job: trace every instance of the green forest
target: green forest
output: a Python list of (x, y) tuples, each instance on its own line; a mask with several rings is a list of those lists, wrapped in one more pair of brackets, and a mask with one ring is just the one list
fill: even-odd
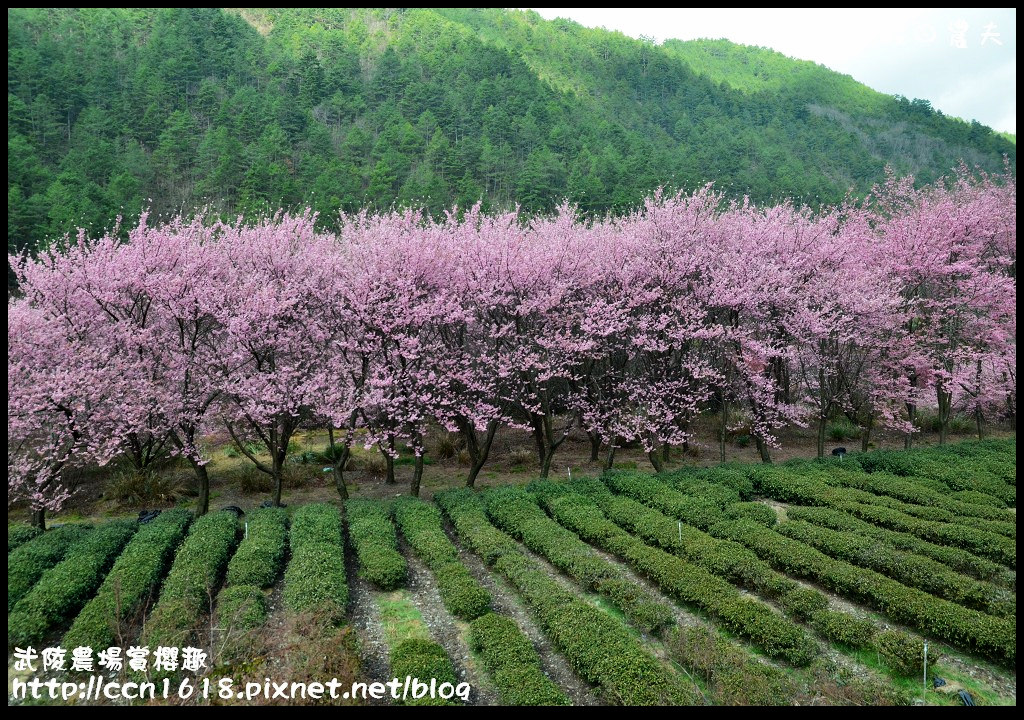
[(147, 207), (156, 219), (201, 208), (212, 214), (250, 216), (309, 205), (329, 227), (342, 211), (419, 205), (436, 214), (454, 203), (545, 212), (566, 197), (588, 214), (623, 213), (658, 186), (691, 190), (712, 180), (730, 196), (767, 200), (788, 196), (812, 205), (841, 200), (848, 192), (863, 193), (883, 177), (887, 165), (929, 183), (962, 161), (992, 171), (1015, 162), (1015, 143), (985, 126), (942, 115), (926, 101), (887, 96), (821, 66), (723, 40), (656, 43), (522, 11), (451, 9), (310, 9), (246, 10), (188, 9), (8, 9), (8, 251), (34, 250), (80, 226), (95, 231), (112, 226), (119, 215), (128, 223)]

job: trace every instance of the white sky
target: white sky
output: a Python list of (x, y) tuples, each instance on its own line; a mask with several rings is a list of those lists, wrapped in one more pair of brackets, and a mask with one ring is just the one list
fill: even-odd
[[(768, 9), (622, 9), (532, 8), (545, 18), (565, 17), (590, 27), (603, 27), (632, 36), (651, 35), (659, 42), (668, 39), (725, 38), (737, 43), (768, 47), (795, 58), (810, 60), (846, 74), (881, 92), (925, 99), (945, 113), (969, 120), (974, 119), (998, 130), (1016, 133), (1016, 9), (888, 9), (884, 10)], [(966, 23), (966, 32), (956, 34)]]

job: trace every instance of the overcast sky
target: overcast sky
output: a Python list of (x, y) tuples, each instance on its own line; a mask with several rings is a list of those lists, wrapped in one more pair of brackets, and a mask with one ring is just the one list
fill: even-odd
[(533, 8), (545, 18), (566, 17), (590, 27), (603, 27), (633, 36), (650, 35), (660, 42), (666, 39), (725, 38), (738, 43), (768, 47), (793, 57), (811, 60), (851, 76), (881, 92), (925, 99), (948, 115), (977, 120), (996, 129), (1015, 133), (1016, 111), (1016, 11), (1012, 9), (859, 10), (745, 9), (741, 10), (661, 9), (585, 9)]

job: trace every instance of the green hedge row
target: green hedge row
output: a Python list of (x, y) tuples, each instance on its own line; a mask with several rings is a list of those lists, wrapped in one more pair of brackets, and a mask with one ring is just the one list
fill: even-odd
[[(434, 641), (417, 638), (411, 638), (398, 643), (390, 652), (391, 675), (402, 680), (407, 676), (428, 684), (434, 679), (438, 688), (444, 683), (449, 683), (454, 687), (458, 682), (454, 668), (444, 648)], [(408, 698), (398, 704), (419, 706), (424, 705), (443, 706), (460, 704), (457, 697), (447, 701), (439, 696), (431, 697), (428, 691), (421, 699)]]
[[(587, 541), (624, 559), (636, 570), (656, 583), (662, 591), (681, 602), (701, 609), (730, 631), (749, 639), (772, 657), (780, 657), (796, 665), (807, 665), (817, 653), (817, 647), (804, 631), (792, 622), (776, 614), (766, 605), (741, 595), (732, 584), (697, 565), (646, 544), (628, 533), (606, 517), (599, 507), (587, 498), (575, 495), (551, 495), (545, 497), (544, 502), (558, 521)], [(787, 581), (795, 590), (797, 584)]]
[(245, 535), (228, 564), (224, 586), (217, 595), (215, 606), (216, 623), (221, 636), (218, 641), (225, 659), (237, 658), (246, 649), (248, 636), (268, 619), (268, 600), (264, 589), (272, 586), (276, 581), (285, 559), (288, 536), (288, 516), (283, 508), (270, 507), (256, 509), (246, 517)]
[(811, 615), (810, 623), (817, 633), (829, 640), (854, 649), (873, 647), (875, 638), (880, 630), (872, 620), (857, 617), (848, 613), (823, 609), (815, 612)]
[(221, 581), (230, 556), (237, 543), (239, 527), (235, 513), (221, 511), (205, 515), (195, 521), (178, 551), (161, 591), (159, 600), (149, 619), (143, 640), (152, 648), (160, 645), (182, 647), (190, 644), (193, 633), (203, 616), (211, 610), (211, 595)]
[(1000, 510), (1004, 510), (1008, 507), (1004, 501), (981, 492), (972, 490), (963, 490), (950, 493), (949, 497), (971, 505), (986, 505)]
[(542, 556), (589, 591), (596, 592), (606, 597), (628, 617), (632, 623), (645, 632), (656, 633), (674, 624), (674, 613), (671, 607), (659, 601), (641, 587), (627, 580), (619, 569), (599, 556), (573, 533), (549, 518), (530, 496), (520, 488), (511, 487), (488, 492), (484, 495), (486, 510), (493, 522), (501, 529), (520, 540), (529, 548)]
[(9, 524), (8, 529), (8, 554), (9, 554), (24, 544), (35, 538), (43, 532), (40, 529), (35, 527), (22, 524)]
[(243, 539), (228, 566), (226, 581), (228, 585), (251, 585), (261, 588), (267, 588), (273, 585), (277, 578), (284, 560), (288, 533), (286, 511), (281, 508), (261, 508), (250, 513), (246, 519), (247, 525), (247, 536)]
[(331, 622), (340, 622), (346, 612), (348, 593), (343, 551), (340, 547), (321, 543), (310, 543), (292, 551), (292, 557), (285, 574), (283, 596), (285, 607), (294, 612), (314, 612), (327, 614)]
[(342, 522), (340, 510), (332, 504), (320, 503), (300, 507), (292, 517), (290, 540), (291, 556), (284, 577), (283, 600), (286, 608), (293, 613), (324, 613), (330, 623), (342, 622), (348, 603), (348, 591), (342, 535)]
[(677, 627), (666, 643), (672, 659), (701, 678), (713, 704), (727, 706), (790, 706), (797, 689), (784, 669), (758, 660), (746, 649), (721, 636), (712, 629), (698, 625)]
[[(974, 503), (961, 501), (943, 483), (927, 478), (898, 476), (883, 472), (869, 473), (852, 471), (848, 468), (828, 468), (819, 463), (801, 461), (800, 465), (792, 466), (788, 463), (779, 468), (798, 468), (803, 476), (819, 480), (837, 489), (846, 491), (845, 499), (888, 507), (922, 519), (944, 522), (958, 522), (972, 525), (979, 519), (984, 529), (1015, 538), (1015, 514), (1009, 510), (995, 508), (990, 502)], [(1001, 502), (997, 499), (978, 493), (993, 502)]]
[(22, 545), (8, 555), (8, 606), (9, 612), (19, 600), (24, 597), (44, 573), (58, 563), (91, 530), (90, 526), (74, 524), (57, 527)]
[(827, 606), (827, 600), (818, 592), (815, 597), (803, 591), (799, 584), (774, 570), (747, 548), (737, 543), (721, 540), (686, 524), (680, 525), (678, 521), (627, 496), (616, 496), (602, 486), (589, 485), (585, 488), (586, 496), (595, 502), (608, 520), (645, 541), (695, 564), (712, 573), (778, 602), (799, 620), (806, 620), (811, 613)]
[(436, 507), (417, 498), (408, 497), (397, 500), (394, 505), (396, 521), (402, 533), (416, 554), (429, 566), (435, 577), (442, 600), (449, 612), (463, 620), (470, 621), (490, 611), (491, 595), (475, 580), (458, 558), (457, 550), (442, 529), (440, 512)]
[[(675, 489), (653, 477), (635, 474), (609, 473), (603, 479), (608, 486), (617, 493), (623, 494), (677, 519), (701, 529), (705, 529), (725, 518), (723, 508), (728, 504), (722, 496), (690, 495)], [(730, 489), (706, 483), (693, 483), (687, 490), (707, 492), (709, 488)], [(733, 497), (732, 502), (737, 502), (739, 497)]]
[(772, 508), (761, 502), (740, 502), (727, 506), (724, 510), (725, 517), (729, 519), (749, 519), (770, 528), (775, 526), (779, 520), (776, 513)]
[(87, 646), (98, 652), (117, 644), (122, 626), (132, 621), (136, 613), (145, 606), (158, 587), (192, 519), (192, 514), (185, 510), (168, 510), (147, 524), (142, 525), (118, 557), (97, 593), (82, 610), (63, 639), (62, 646), (68, 648)]
[(963, 525), (920, 520), (887, 508), (850, 502), (837, 504), (833, 508), (846, 512), (873, 524), (895, 530), (912, 534), (928, 541), (953, 547), (959, 547), (1015, 569), (1016, 549), (1015, 541), (1000, 535)]
[(721, 485), (734, 491), (741, 500), (750, 500), (754, 495), (754, 488), (747, 471), (748, 464), (735, 463), (706, 468), (685, 468), (660, 474), (658, 477), (682, 491), (689, 492), (691, 489), (700, 492), (705, 484)]
[(801, 542), (788, 538), (775, 531), (747, 520), (723, 521), (710, 530), (716, 536), (741, 542), (781, 571), (816, 581), (828, 589), (865, 603), (899, 621), (956, 646), (977, 651), (990, 657), (1012, 663), (1015, 658), (1015, 622), (992, 617), (906, 586), (876, 572), (833, 559)]
[(1015, 571), (1008, 569), (1002, 565), (959, 548), (945, 546), (929, 542), (911, 534), (879, 527), (841, 511), (822, 507), (801, 507), (793, 506), (787, 509), (787, 514), (790, 519), (803, 521), (836, 530), (855, 532), (871, 539), (885, 547), (912, 553), (930, 558), (958, 572), (991, 582), (1005, 588), (1015, 591)]
[(649, 654), (620, 621), (590, 605), (564, 589), (536, 563), (522, 554), (514, 540), (488, 522), (481, 500), (470, 490), (453, 490), (437, 494), (435, 500), (455, 527), (461, 540), (505, 577), (535, 614), (544, 632), (583, 678), (601, 687), (606, 700), (617, 704), (634, 705), (695, 704), (700, 700), (695, 692)]
[(290, 545), (292, 549), (315, 543), (331, 545), (342, 547), (342, 533), (341, 514), (337, 507), (328, 503), (317, 503), (302, 506), (296, 510), (291, 519), (290, 538)]
[(569, 701), (563, 692), (546, 676), (541, 667), (539, 658), (531, 643), (512, 619), (489, 611), (470, 624), (470, 647), (481, 656), (484, 665), (493, 678), (502, 704), (515, 706), (568, 705)]
[[(871, 473), (831, 472), (824, 479), (831, 484), (857, 489), (878, 495), (888, 496), (902, 502), (921, 506), (932, 506), (953, 514), (954, 517), (975, 517), (983, 519), (1015, 523), (1014, 513), (993, 506), (987, 495), (980, 493), (952, 493), (947, 489), (936, 490), (922, 479), (910, 477), (901, 477), (882, 472)], [(977, 496), (981, 503), (964, 500)], [(929, 519), (942, 519), (937, 517)]]
[(346, 503), (346, 511), (349, 535), (357, 555), (360, 576), (367, 580), (382, 590), (393, 590), (405, 583), (407, 575), (407, 567), (405, 559), (399, 551), (395, 527), (390, 516), (390, 509), (388, 505), (376, 500), (353, 500)]
[(100, 584), (117, 555), (137, 530), (138, 524), (133, 521), (114, 521), (103, 525), (89, 533), (75, 544), (60, 563), (46, 571), (32, 589), (21, 598), (9, 613), (9, 645), (23, 646), (39, 643), (50, 629), (58, 626), (82, 607)]
[(940, 508), (913, 505), (890, 498), (851, 488), (834, 487), (820, 477), (804, 475), (784, 466), (772, 467), (755, 467), (750, 471), (755, 486), (763, 495), (783, 502), (807, 505), (817, 505), (838, 508), (854, 503), (890, 514), (896, 513), (910, 521), (941, 523), (964, 528), (971, 532), (985, 532), (1011, 539), (1015, 536), (1015, 524), (999, 521), (960, 517)]
[[(903, 632), (895, 630), (890, 630), (879, 634), (876, 640), (876, 649), (890, 670), (896, 674), (908, 677), (915, 677), (923, 675), (924, 663), (924, 647), (922, 641)], [(938, 656), (938, 652), (931, 652), (927, 658), (929, 667), (935, 664)]]
[(267, 597), (259, 586), (242, 584), (225, 587), (219, 592), (216, 602), (216, 616), (217, 626), (223, 631), (231, 634), (244, 633), (260, 627), (266, 622), (268, 615)]
[(834, 558), (874, 570), (902, 583), (962, 605), (1005, 618), (1015, 617), (1016, 611), (1015, 595), (989, 584), (980, 582), (955, 572), (938, 562), (909, 553), (882, 547), (872, 539), (852, 533), (837, 531), (794, 520), (778, 525), (778, 532), (788, 537), (805, 543)]
[(870, 473), (887, 472), (894, 475), (922, 477), (938, 481), (951, 490), (980, 492), (994, 497), (1011, 506), (1015, 506), (1015, 489), (1016, 465), (1015, 440), (997, 441), (967, 442), (938, 447), (905, 451), (877, 451), (857, 456), (864, 470)]
[[(594, 500), (610, 520), (646, 541), (698, 565), (713, 574), (745, 587), (775, 602), (794, 620), (807, 623), (824, 638), (856, 648), (868, 646), (872, 635), (879, 629), (875, 624), (846, 614), (827, 610), (828, 601), (824, 594), (816, 590), (804, 587), (777, 571), (740, 543), (719, 539), (685, 524), (681, 526), (675, 520), (626, 496), (616, 496), (599, 486), (589, 485), (586, 489), (588, 497)], [(839, 628), (844, 619), (851, 632), (840, 633)]]

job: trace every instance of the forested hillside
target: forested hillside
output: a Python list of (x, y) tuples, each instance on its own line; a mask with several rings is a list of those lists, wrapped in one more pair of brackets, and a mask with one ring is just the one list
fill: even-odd
[(1015, 168), (1015, 144), (985, 127), (942, 116), (925, 101), (888, 97), (820, 66), (721, 41), (651, 43), (519, 11), (433, 10), (9, 9), (8, 14), (8, 249), (33, 248), (80, 225), (98, 229), (150, 207), (156, 217), (205, 206), (216, 212), (249, 215), (310, 204), (328, 225), (339, 211), (413, 203), (437, 212), (454, 202), (497, 208), (519, 203), (526, 211), (547, 211), (566, 196), (587, 212), (623, 211), (659, 185), (688, 189), (713, 180), (730, 195), (749, 194), (757, 200), (790, 196), (811, 203), (838, 201), (850, 188), (862, 193), (882, 177), (887, 163), (926, 182), (947, 172), (961, 159), (988, 169), (1000, 169), (1004, 153)]

